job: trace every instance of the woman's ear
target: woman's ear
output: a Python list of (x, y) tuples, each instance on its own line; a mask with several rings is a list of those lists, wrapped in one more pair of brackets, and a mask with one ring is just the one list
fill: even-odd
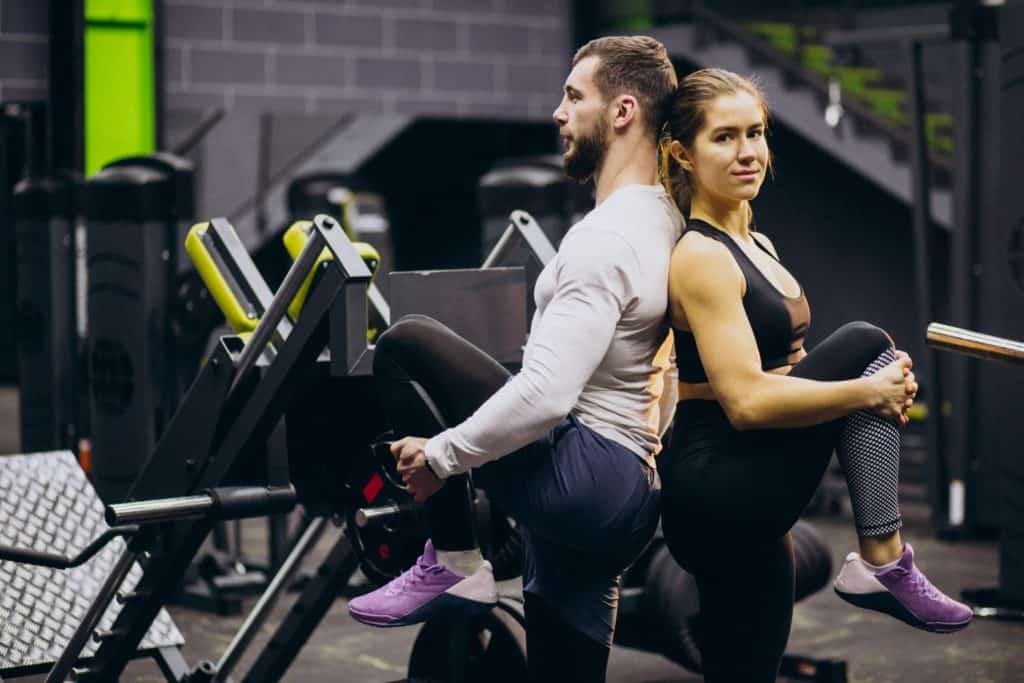
[(693, 165), (686, 150), (679, 140), (673, 140), (669, 146), (668, 151), (671, 156), (684, 170), (692, 172), (693, 170)]

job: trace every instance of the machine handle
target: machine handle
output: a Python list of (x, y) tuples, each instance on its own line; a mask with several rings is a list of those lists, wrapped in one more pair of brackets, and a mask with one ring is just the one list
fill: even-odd
[(354, 519), (357, 527), (362, 528), (373, 525), (383, 524), (404, 516), (415, 513), (415, 506), (412, 504), (401, 504), (393, 503), (388, 505), (366, 508), (361, 508), (356, 511)]
[(105, 515), (107, 523), (111, 525), (159, 523), (194, 517), (212, 517), (218, 519), (238, 519), (273, 514), (290, 510), (297, 501), (296, 489), (291, 484), (280, 487), (223, 487), (210, 489), (199, 495), (122, 503), (106, 506)]
[(119, 536), (131, 536), (139, 531), (139, 526), (121, 526), (108, 529), (79, 552), (76, 556), (72, 557), (29, 549), (0, 546), (0, 561), (10, 561), (18, 563), (61, 569), (69, 569), (83, 564), (103, 548), (112, 539)]

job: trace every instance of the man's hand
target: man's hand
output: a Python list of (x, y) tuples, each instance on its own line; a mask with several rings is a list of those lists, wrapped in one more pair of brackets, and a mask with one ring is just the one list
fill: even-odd
[(390, 450), (397, 460), (397, 470), (405, 484), (407, 489), (417, 503), (422, 503), (439, 490), (444, 485), (444, 481), (436, 476), (428, 467), (424, 450), (427, 439), (419, 437), (406, 437), (392, 443)]

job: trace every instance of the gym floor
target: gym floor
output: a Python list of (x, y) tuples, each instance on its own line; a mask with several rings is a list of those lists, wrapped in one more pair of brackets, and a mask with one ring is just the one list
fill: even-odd
[[(849, 607), (826, 589), (797, 605), (789, 651), (814, 657), (846, 659), (851, 682), (1003, 683), (1024, 680), (1024, 624), (977, 619), (966, 631), (953, 635), (933, 635), (914, 630), (888, 617)], [(285, 680), (298, 682), (333, 681), (385, 682), (404, 678), (407, 655), (417, 632), (415, 628), (377, 630), (361, 626), (349, 618), (343, 598), (338, 600), (292, 666)], [(920, 563), (937, 585), (956, 596), (961, 589), (995, 585), (998, 572), (998, 547), (994, 542), (947, 544), (936, 540), (925, 523), (924, 510), (909, 510), (906, 537), (914, 544)], [(190, 664), (207, 657), (216, 660), (245, 616), (220, 617), (172, 606), (171, 614), (187, 640), (183, 651)], [(660, 656), (615, 646), (611, 656), (608, 679), (612, 683), (662, 683), (698, 681), (702, 679)], [(856, 544), (851, 521), (840, 516), (812, 520), (831, 549), (835, 568)], [(17, 452), (17, 389), (0, 386), (0, 454)], [(273, 628), (290, 606), (292, 597), (285, 595), (237, 670), (244, 672)], [(245, 543), (257, 560), (265, 547), (264, 524), (251, 520), (245, 526)], [(132, 664), (123, 680), (163, 682), (154, 664), (143, 660)], [(338, 530), (330, 529), (306, 564), (311, 570), (337, 537)]]

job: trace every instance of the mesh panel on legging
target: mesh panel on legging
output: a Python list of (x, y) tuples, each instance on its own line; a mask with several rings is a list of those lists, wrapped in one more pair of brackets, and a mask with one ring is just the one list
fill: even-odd
[[(897, 495), (901, 441), (899, 429), (892, 421), (865, 411), (859, 411), (845, 417), (837, 446), (837, 455), (845, 473), (857, 528), (860, 535), (869, 536), (885, 535), (902, 527)], [(893, 349), (887, 349), (864, 370), (864, 376), (873, 374), (895, 360)]]

